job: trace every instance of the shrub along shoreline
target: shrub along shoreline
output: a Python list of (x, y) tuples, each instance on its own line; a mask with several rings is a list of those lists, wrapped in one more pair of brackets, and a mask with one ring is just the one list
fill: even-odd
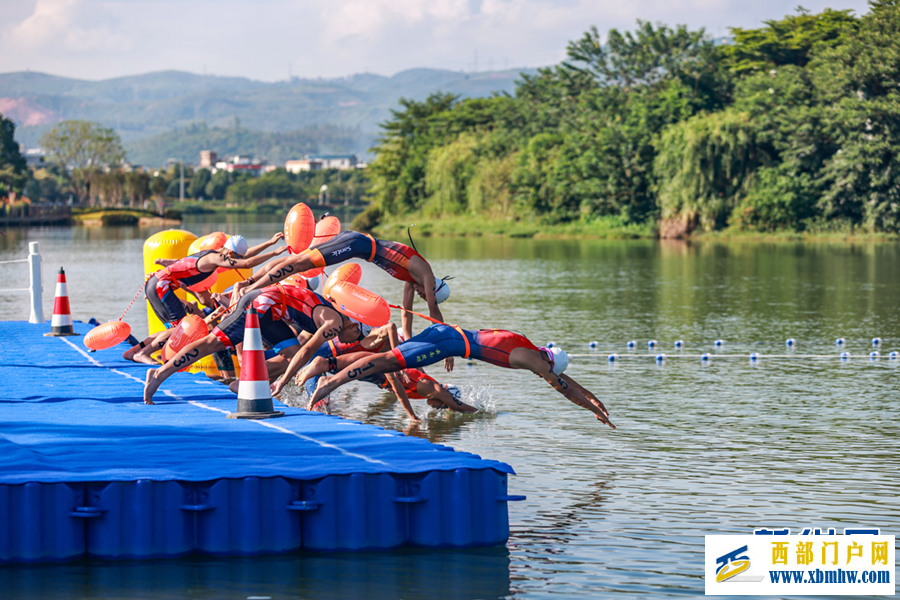
[(733, 29), (729, 43), (717, 43), (700, 31), (643, 22), (632, 32), (610, 31), (602, 37), (594, 27), (567, 47), (568, 59), (559, 66), (521, 77), (514, 94), (462, 100), (449, 94), (434, 94), (423, 101), (403, 100), (384, 126), (369, 167), (371, 207), (359, 218), (360, 227), (428, 219), (434, 232), (526, 232), (532, 226), (536, 235), (635, 235), (674, 238), (702, 235), (719, 237), (754, 236), (834, 238), (893, 235), (900, 232), (900, 61), (900, 1), (871, 0), (868, 13), (858, 17), (851, 11), (798, 12), (754, 30)]

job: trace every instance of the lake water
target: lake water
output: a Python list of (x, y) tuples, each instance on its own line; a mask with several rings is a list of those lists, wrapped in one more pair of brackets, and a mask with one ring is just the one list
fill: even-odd
[[(520, 330), (537, 343), (556, 342), (575, 356), (567, 373), (602, 397), (618, 430), (611, 431), (529, 374), (459, 360), (451, 375), (432, 367), (430, 375), (462, 387), (466, 396), (486, 410), (474, 415), (426, 413), (423, 403), (413, 401), (425, 422), (411, 425), (396, 401), (370, 385), (349, 386), (334, 394), (331, 412), (510, 463), (519, 475), (510, 478), (510, 493), (527, 495), (527, 501), (510, 504), (511, 539), (506, 549), (288, 556), (227, 560), (197, 558), (146, 563), (85, 563), (0, 569), (0, 587), (30, 597), (149, 598), (341, 598), (345, 597), (460, 598), (652, 598), (703, 594), (703, 535), (748, 533), (758, 527), (880, 527), (885, 534), (897, 534), (900, 523), (897, 476), (900, 471), (897, 360), (868, 360), (872, 337), (882, 337), (881, 354), (900, 349), (900, 246), (886, 243), (663, 243), (652, 241), (533, 240), (473, 237), (416, 239), (438, 276), (452, 275), (452, 297), (442, 308), (449, 323)], [(74, 318), (118, 318), (143, 281), (141, 247), (151, 228), (9, 230), (0, 239), (0, 261), (25, 257), (28, 241), (39, 241), (44, 258), (45, 314), (49, 319), (55, 269), (65, 265)], [(278, 223), (254, 222), (238, 217), (227, 222), (187, 221), (183, 227), (199, 234), (221, 229), (261, 241), (280, 229)], [(402, 287), (378, 269), (366, 265), (362, 284), (396, 302)], [(27, 294), (0, 295), (0, 319), (27, 319)], [(1, 288), (26, 286), (25, 264), (0, 264)], [(139, 336), (146, 332), (146, 308), (138, 302), (127, 318)], [(838, 361), (837, 337), (845, 338), (850, 361)], [(705, 367), (698, 356), (706, 351), (714, 356)], [(751, 351), (765, 355), (757, 364), (749, 361)], [(660, 365), (651, 356), (661, 352), (669, 357)], [(611, 366), (606, 357), (614, 351), (621, 359)], [(798, 340), (794, 351), (786, 349), (786, 338)], [(659, 346), (648, 353), (647, 340), (658, 340)]]

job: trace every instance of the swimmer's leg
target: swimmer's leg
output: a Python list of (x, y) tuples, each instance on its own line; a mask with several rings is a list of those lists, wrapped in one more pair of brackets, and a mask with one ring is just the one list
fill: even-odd
[(218, 351), (224, 350), (225, 346), (213, 333), (189, 345), (181, 350), (171, 359), (158, 369), (152, 369), (148, 370), (143, 396), (145, 404), (153, 404), (152, 397), (164, 381), (175, 372), (190, 365), (204, 357)]
[(174, 327), (152, 335), (123, 353), (123, 358), (127, 360), (150, 365), (159, 365), (160, 363), (153, 359), (151, 354), (162, 349), (168, 339), (174, 330)]
[(393, 352), (386, 352), (381, 354), (371, 355), (361, 358), (345, 368), (335, 375), (328, 377), (323, 376), (319, 381), (317, 388), (308, 405), (309, 411), (321, 399), (328, 395), (337, 388), (349, 382), (380, 372), (393, 372), (401, 369), (398, 359)]
[(316, 356), (299, 371), (294, 380), (296, 385), (303, 386), (309, 379), (328, 372), (336, 373), (352, 364), (356, 361), (367, 356), (371, 356), (371, 353), (363, 352), (355, 352), (334, 358), (330, 358), (326, 356)]

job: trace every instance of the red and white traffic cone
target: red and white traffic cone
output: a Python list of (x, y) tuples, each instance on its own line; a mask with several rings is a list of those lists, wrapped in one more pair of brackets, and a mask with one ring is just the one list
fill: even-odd
[(242, 354), (240, 379), (239, 383), (237, 411), (226, 415), (230, 418), (245, 419), (263, 419), (280, 417), (285, 416), (283, 412), (274, 410), (269, 384), (261, 335), (259, 328), (259, 321), (257, 311), (251, 306), (247, 312)]
[(57, 337), (64, 336), (73, 336), (80, 335), (74, 332), (67, 291), (67, 284), (64, 269), (61, 267), (58, 275), (55, 292), (53, 311), (51, 321), (51, 331), (43, 336)]

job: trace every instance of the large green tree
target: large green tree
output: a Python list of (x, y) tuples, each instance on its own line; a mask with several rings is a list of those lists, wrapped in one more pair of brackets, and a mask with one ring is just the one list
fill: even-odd
[(20, 152), (18, 144), (15, 140), (15, 123), (10, 119), (4, 117), (0, 113), (0, 194), (4, 195), (12, 191), (21, 192), (28, 181), (26, 163)]
[(118, 135), (114, 130), (92, 122), (71, 120), (59, 123), (44, 135), (41, 140), (41, 145), (53, 161), (71, 174), (72, 187), (80, 202), (88, 199), (91, 194), (91, 182), (99, 171), (106, 167), (112, 167), (125, 160), (125, 152)]

